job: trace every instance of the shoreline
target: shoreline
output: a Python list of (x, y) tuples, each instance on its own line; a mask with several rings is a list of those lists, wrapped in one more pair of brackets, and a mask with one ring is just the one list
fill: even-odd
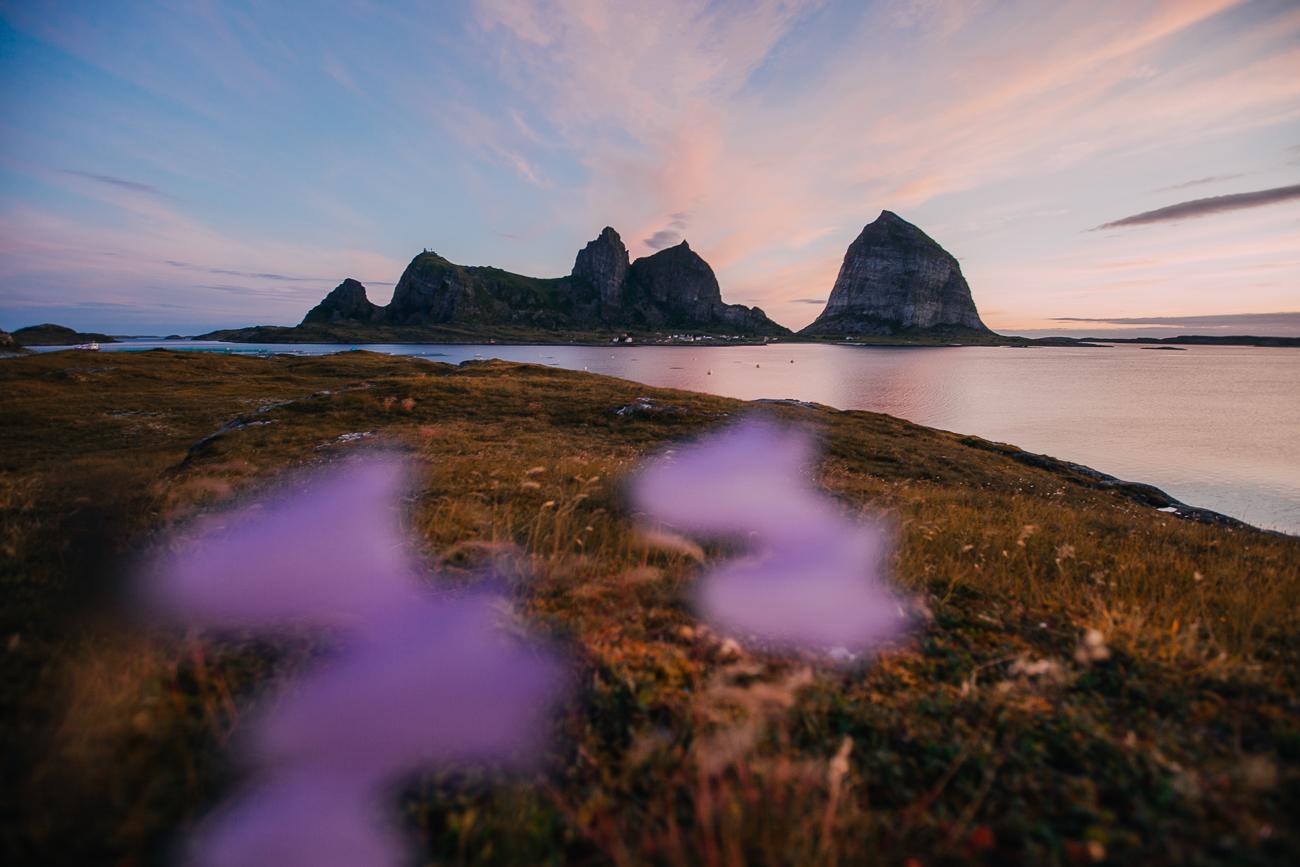
[[(922, 424), (878, 410), (844, 408), (791, 398), (740, 399), (743, 403), (758, 406), (782, 406), (828, 413), (853, 413), (870, 412), (927, 430), (955, 436), (965, 445), (1004, 456), (1023, 464), (1047, 470), (1057, 475), (1091, 487), (1116, 491), (1134, 503), (1184, 520), (1230, 528), (1237, 528), (1289, 538), (1300, 538), (1300, 534), (1260, 526), (1209, 508), (1186, 503), (1153, 484), (1118, 477), (1077, 462), (1043, 453), (1032, 452), (1015, 445), (967, 433)], [(190, 349), (170, 346), (129, 348), (129, 343), (120, 341), (104, 354), (132, 353), (198, 353), (263, 359), (279, 357), (292, 358), (330, 358), (355, 353), (364, 353), (396, 358), (407, 358), (462, 369), (470, 365), (493, 363), (517, 365), (526, 369), (561, 370), (585, 377), (602, 377), (632, 384), (644, 389), (663, 390), (659, 386), (607, 374), (541, 363), (490, 358), (478, 358), (452, 362), (426, 356), (393, 354), (357, 347), (326, 353), (301, 354), (289, 351), (233, 352), (215, 347)], [(499, 345), (547, 347), (554, 346), (594, 346), (601, 348), (645, 349), (660, 346), (699, 346), (695, 344), (580, 344), (516, 343)], [(56, 346), (6, 357), (19, 358), (78, 349), (70, 346)], [(735, 400), (724, 395), (691, 389), (673, 388), (672, 390), (703, 397)], [(961, 347), (903, 345), (886, 345), (900, 349)], [(831, 346), (866, 345), (831, 342)], [(730, 346), (765, 345), (735, 343)], [(494, 344), (445, 344), (451, 346)]]
[[(476, 345), (527, 346), (635, 347), (658, 346), (680, 346), (704, 348), (774, 345), (816, 345), (883, 348), (1112, 348), (1118, 345), (1129, 345), (1152, 349), (1174, 349), (1184, 346), (1221, 346), (1275, 348), (1300, 348), (1300, 337), (1253, 337), (1221, 338), (1195, 335), (1173, 338), (1067, 338), (1063, 337), (1019, 338), (980, 342), (951, 339), (918, 340), (905, 338), (803, 339), (787, 337), (759, 338), (716, 336), (694, 339), (642, 337), (629, 340), (595, 339), (549, 340), (533, 336), (516, 338), (475, 336), (452, 337), (437, 335), (419, 339), (413, 337), (361, 340), (331, 339), (327, 336), (298, 337), (274, 336), (229, 338), (218, 338), (201, 335), (190, 337), (159, 337), (118, 335), (109, 345), (126, 347), (134, 343), (205, 343), (241, 345), (323, 345), (351, 347), (437, 345), (460, 346)], [(50, 351), (80, 348), (73, 344), (27, 344), (24, 349)]]

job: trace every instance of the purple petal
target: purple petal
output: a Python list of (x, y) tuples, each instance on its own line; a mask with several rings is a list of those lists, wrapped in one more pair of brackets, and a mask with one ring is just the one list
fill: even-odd
[(631, 491), (634, 505), (655, 519), (702, 536), (731, 536), (757, 533), (765, 537), (801, 535), (805, 531), (817, 532), (820, 518), (829, 514), (826, 502), (810, 488), (812, 445), (805, 435), (752, 419), (697, 442), (682, 446), (649, 462), (633, 481)]
[(406, 852), (393, 831), (378, 815), (376, 793), (330, 775), (310, 772), (280, 776), (219, 813), (202, 828), (192, 843), (191, 863), (199, 867), (366, 867), (396, 867), (407, 862)]
[(371, 457), (332, 468), (299, 488), (222, 515), (200, 521), (180, 543), (155, 558), (146, 571), (143, 589), (147, 603), (173, 620), (215, 628), (252, 628), (295, 624), (358, 627), (403, 604), (416, 593), (415, 568), (400, 533), (397, 507), (404, 484), (402, 463), (392, 458)]
[(501, 630), (500, 597), (481, 593), (463, 599), (422, 602), (380, 629), (383, 638), (346, 649), (341, 657), (293, 685), (256, 729), (254, 749), (264, 761), (307, 763), (382, 783), (420, 765), (479, 763), (519, 765), (535, 757), (549, 732), (549, 715), (561, 692), (562, 670), (555, 656), (527, 645)]
[(702, 615), (720, 631), (739, 636), (752, 636), (764, 644), (786, 650), (842, 648), (859, 653), (897, 636), (908, 623), (896, 598), (880, 582), (878, 573), (882, 542), (877, 533), (848, 531), (834, 546), (776, 550), (767, 555), (730, 562), (705, 576), (697, 586), (696, 603)]
[(762, 421), (747, 421), (656, 459), (633, 481), (632, 501), (650, 517), (693, 535), (748, 538), (752, 554), (720, 565), (700, 578), (694, 599), (701, 616), (723, 631), (786, 650), (843, 648), (861, 653), (898, 634), (907, 624), (898, 602), (884, 583), (885, 536), (880, 526), (850, 522), (836, 502), (813, 487), (811, 440), (807, 435)]

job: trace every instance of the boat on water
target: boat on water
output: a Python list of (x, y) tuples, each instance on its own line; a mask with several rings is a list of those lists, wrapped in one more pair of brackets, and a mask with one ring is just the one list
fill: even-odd
[(93, 351), (98, 351), (101, 349), (97, 341), (73, 346), (72, 348), (76, 350)]

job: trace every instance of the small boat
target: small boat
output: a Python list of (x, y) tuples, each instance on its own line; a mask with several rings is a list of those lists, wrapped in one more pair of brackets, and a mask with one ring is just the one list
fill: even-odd
[(91, 343), (82, 344), (71, 347), (76, 350), (93, 351), (99, 351), (101, 346), (96, 342), (89, 342)]

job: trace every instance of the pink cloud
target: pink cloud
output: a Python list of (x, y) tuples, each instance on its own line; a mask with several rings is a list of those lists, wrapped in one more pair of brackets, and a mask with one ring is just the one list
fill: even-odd
[[(517, 44), (498, 45), (499, 63), (531, 107), (590, 170), (585, 189), (588, 210), (632, 227), (630, 237), (646, 237), (665, 226), (667, 214), (689, 208), (691, 245), (715, 265), (726, 296), (741, 293), (771, 308), (825, 287), (791, 286), (780, 275), (798, 259), (825, 256), (823, 248), (801, 249), (806, 227), (834, 226), (825, 244), (842, 249), (882, 207), (913, 208), (946, 194), (972, 190), (1035, 173), (1062, 172), (1109, 152), (1141, 152), (1209, 130), (1240, 130), (1300, 115), (1300, 67), (1294, 52), (1260, 52), (1258, 46), (1298, 25), (1288, 17), (1248, 31), (1214, 50), (1214, 62), (1164, 54), (1172, 38), (1236, 5), (1235, 0), (1181, 2), (1026, 4), (919, 4), (864, 14), (854, 38), (865, 47), (838, 57), (812, 87), (786, 99), (745, 87), (758, 68), (773, 59), (816, 7), (763, 5), (752, 15), (731, 15), (695, 2), (666, 2), (650, 8), (587, 5), (577, 12), (544, 4), (485, 9), (482, 20), (492, 38), (522, 32)], [(765, 282), (758, 273), (762, 261), (773, 276)]]

